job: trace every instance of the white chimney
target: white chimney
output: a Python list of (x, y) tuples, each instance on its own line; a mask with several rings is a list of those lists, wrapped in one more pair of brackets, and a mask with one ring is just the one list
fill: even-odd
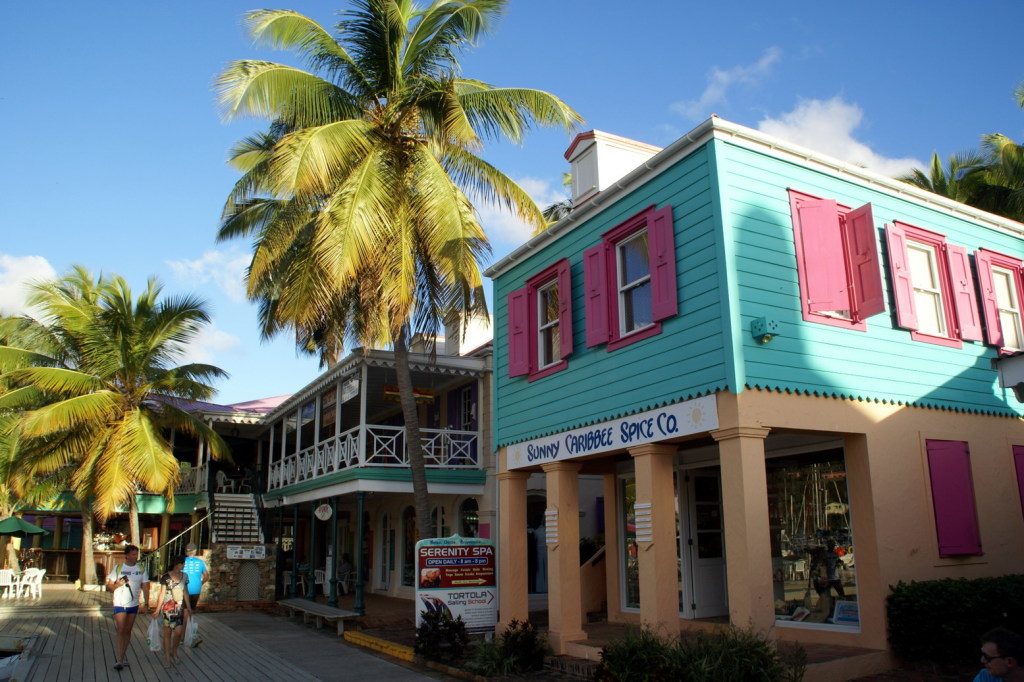
[(599, 192), (610, 186), (659, 152), (661, 148), (624, 138), (595, 130), (578, 134), (564, 155), (571, 165), (573, 206), (577, 207)]
[[(446, 321), (444, 344), (444, 355), (455, 356), (469, 354), (492, 339), (492, 320), (490, 316), (483, 316), (473, 315), (467, 321), (459, 316), (454, 316)], [(465, 329), (462, 328), (465, 321)]]

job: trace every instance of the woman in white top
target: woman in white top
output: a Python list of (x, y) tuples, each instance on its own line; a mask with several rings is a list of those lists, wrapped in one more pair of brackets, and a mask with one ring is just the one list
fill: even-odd
[(148, 607), (149, 587), (149, 580), (145, 569), (138, 564), (139, 548), (129, 544), (125, 549), (125, 563), (115, 565), (106, 578), (106, 587), (113, 595), (114, 618), (116, 627), (115, 650), (115, 669), (120, 670), (129, 665), (126, 654), (137, 612), (146, 613)]

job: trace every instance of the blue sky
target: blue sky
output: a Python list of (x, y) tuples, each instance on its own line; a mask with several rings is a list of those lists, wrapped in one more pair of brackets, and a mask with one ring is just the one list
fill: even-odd
[[(256, 50), (240, 28), (240, 17), (253, 5), (235, 0), (80, 4), (61, 0), (43, 3), (8, 3), (4, 10), (5, 35), (0, 44), (0, 126), (7, 132), (0, 158), (0, 186), (7, 188), (0, 204), (0, 312), (22, 312), (24, 281), (65, 272), (72, 264), (123, 275), (138, 289), (150, 275), (160, 278), (168, 293), (195, 293), (207, 299), (215, 322), (191, 352), (191, 359), (217, 364), (232, 375), (219, 385), (218, 402), (233, 402), (293, 392), (317, 375), (316, 360), (298, 358), (287, 336), (264, 344), (256, 333), (255, 308), (244, 301), (241, 279), (248, 243), (214, 243), (220, 208), (238, 174), (223, 162), (232, 143), (263, 126), (258, 120), (223, 125), (216, 110), (211, 85), (217, 73), (233, 59), (260, 58), (295, 64), (290, 54)], [(1024, 26), (1024, 2), (1008, 1), (801, 2), (648, 0), (639, 4), (604, 0), (512, 0), (497, 31), (464, 57), (464, 74), (499, 85), (541, 88), (561, 96), (588, 120), (581, 130), (597, 129), (664, 147), (712, 113), (891, 175), (926, 163), (934, 150), (943, 155), (976, 147), (981, 133), (999, 132), (1024, 141), (1024, 114), (1012, 101), (1013, 88), (1024, 79), (1024, 52), (1003, 28)], [(483, 155), (526, 187), (541, 205), (560, 198), (568, 138), (564, 132), (538, 131), (522, 147), (489, 144)], [(482, 214), (497, 260), (525, 239), (525, 230), (507, 217), (485, 207)], [(308, 1), (285, 6), (332, 26), (342, 2)]]

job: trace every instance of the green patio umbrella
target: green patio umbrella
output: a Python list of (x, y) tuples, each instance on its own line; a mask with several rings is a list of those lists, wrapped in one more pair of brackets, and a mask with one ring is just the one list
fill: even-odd
[(48, 534), (50, 532), (18, 517), (10, 517), (0, 521), (0, 536), (7, 535), (22, 538), (32, 535), (37, 535)]

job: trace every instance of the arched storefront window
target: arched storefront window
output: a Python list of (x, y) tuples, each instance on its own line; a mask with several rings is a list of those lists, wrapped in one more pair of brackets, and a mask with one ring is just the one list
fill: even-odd
[(461, 503), (460, 508), (460, 535), (464, 537), (478, 537), (479, 519), (479, 512), (478, 503), (475, 498), (468, 498)]
[(415, 512), (414, 507), (410, 506), (405, 508), (402, 514), (402, 532), (403, 536), (402, 555), (402, 586), (413, 586), (415, 570), (415, 545), (417, 541), (417, 533)]
[(447, 524), (445, 508), (440, 504), (432, 510), (431, 517), (431, 521), (434, 532), (434, 536), (440, 538), (451, 536), (451, 529)]

